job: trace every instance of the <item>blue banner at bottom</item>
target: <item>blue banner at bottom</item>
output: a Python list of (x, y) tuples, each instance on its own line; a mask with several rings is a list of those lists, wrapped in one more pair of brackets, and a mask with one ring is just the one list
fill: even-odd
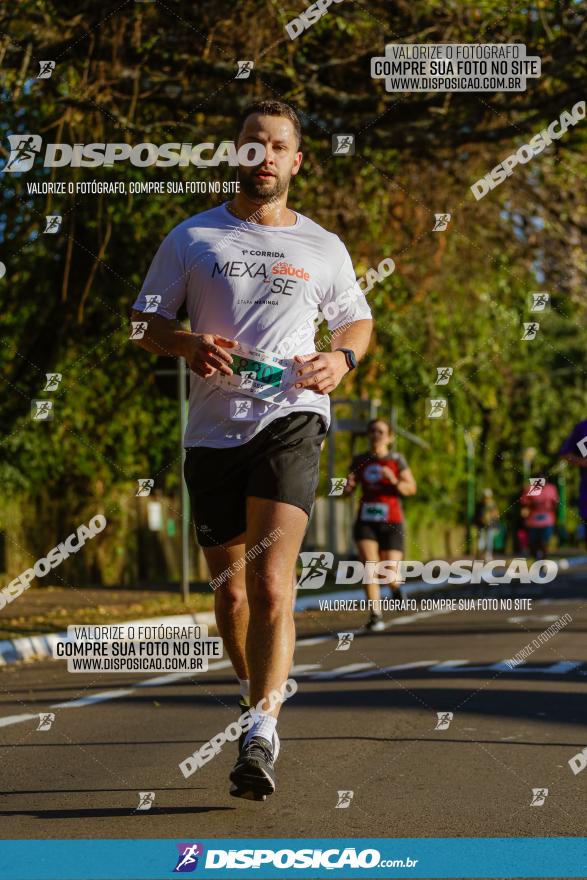
[(587, 838), (557, 837), (553, 838), (394, 838), (298, 839), (68, 840), (1, 841), (0, 846), (0, 877), (4, 880), (169, 880), (180, 875), (221, 880), (254, 877), (260, 880), (336, 878), (371, 880), (380, 878), (587, 878)]

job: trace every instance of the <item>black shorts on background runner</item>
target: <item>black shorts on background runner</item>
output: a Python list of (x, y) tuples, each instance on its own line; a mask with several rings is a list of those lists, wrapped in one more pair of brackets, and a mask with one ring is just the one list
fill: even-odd
[(377, 541), (380, 550), (392, 550), (404, 552), (404, 528), (403, 523), (363, 522), (357, 520), (354, 527), (353, 534), (355, 541), (364, 540), (372, 540)]
[(327, 432), (323, 417), (313, 412), (296, 412), (274, 420), (246, 443), (229, 448), (187, 447), (184, 468), (184, 475), (190, 498), (198, 542), (202, 546), (218, 546), (246, 531), (246, 496), (254, 496), (288, 503), (300, 508), (310, 515), (318, 482), (320, 451)]

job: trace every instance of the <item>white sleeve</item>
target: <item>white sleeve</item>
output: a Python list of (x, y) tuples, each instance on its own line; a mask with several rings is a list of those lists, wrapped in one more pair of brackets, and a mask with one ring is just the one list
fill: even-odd
[(343, 325), (359, 320), (371, 318), (371, 312), (364, 294), (359, 286), (349, 253), (339, 239), (340, 249), (334, 272), (334, 277), (331, 285), (326, 292), (320, 305), (320, 310), (327, 321), (329, 329), (333, 331)]
[(186, 298), (188, 274), (185, 267), (178, 236), (173, 229), (162, 242), (150, 266), (139, 294), (133, 306), (137, 310), (143, 312), (150, 312), (170, 320), (175, 319), (178, 311)]

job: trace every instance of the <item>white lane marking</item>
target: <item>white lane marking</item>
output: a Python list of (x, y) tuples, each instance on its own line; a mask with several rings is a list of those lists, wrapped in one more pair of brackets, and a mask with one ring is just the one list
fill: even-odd
[[(138, 687), (157, 686), (162, 683), (168, 684), (186, 677), (193, 677), (192, 673), (186, 672), (151, 678), (137, 684), (132, 688), (107, 691), (84, 697), (51, 705), (50, 708), (77, 708), (127, 696), (135, 692)], [(33, 719), (38, 719), (40, 713), (35, 714), (25, 714), (9, 716), (0, 719), (0, 728)], [(230, 661), (221, 661), (209, 665), (208, 670), (226, 668), (231, 665)]]
[(560, 661), (552, 666), (542, 669), (543, 674), (563, 674), (583, 665), (582, 661)]
[(427, 660), (395, 665), (381, 668), (371, 669), (366, 672), (361, 672), (346, 676), (350, 679), (362, 679), (375, 676), (379, 674), (385, 674), (389, 672), (400, 671), (420, 667), (424, 667), (436, 662), (436, 661)]
[(25, 721), (35, 719), (39, 719), (39, 713), (35, 714), (25, 714), (9, 716), (0, 719), (0, 727), (8, 726), (14, 724)]
[(293, 666), (290, 672), (290, 676), (298, 675), (302, 675), (309, 671), (321, 668), (321, 664), (317, 663), (312, 663), (310, 664), (300, 664)]
[(449, 672), (453, 668), (457, 668), (467, 664), (471, 661), (467, 660), (449, 660), (443, 661), (431, 667), (430, 672)]
[(367, 663), (355, 663), (339, 667), (335, 669), (312, 674), (308, 677), (310, 681), (319, 680), (326, 680), (335, 678), (374, 666), (372, 661), (371, 661)]
[(119, 689), (86, 696), (74, 700), (53, 704), (50, 708), (75, 708), (95, 703), (118, 698), (126, 696), (134, 692), (134, 688), (128, 689)]
[(536, 622), (537, 621), (556, 621), (559, 617), (556, 615), (526, 615), (524, 616), (514, 616), (507, 619), (509, 623), (522, 623), (526, 621)]
[[(193, 677), (193, 672), (182, 672), (180, 673), (172, 673), (160, 676), (143, 681), (136, 684), (135, 687), (152, 687), (170, 684), (183, 679)], [(208, 670), (216, 670), (231, 667), (232, 665), (231, 660), (223, 660), (216, 663), (209, 664)]]

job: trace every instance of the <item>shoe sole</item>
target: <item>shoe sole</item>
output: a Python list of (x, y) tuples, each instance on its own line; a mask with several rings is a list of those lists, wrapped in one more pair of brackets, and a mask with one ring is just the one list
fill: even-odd
[(229, 777), (234, 786), (229, 790), (232, 796), (255, 800), (264, 800), (269, 795), (273, 794), (275, 790), (275, 785), (266, 773), (260, 768), (251, 766), (238, 770), (232, 770)]

